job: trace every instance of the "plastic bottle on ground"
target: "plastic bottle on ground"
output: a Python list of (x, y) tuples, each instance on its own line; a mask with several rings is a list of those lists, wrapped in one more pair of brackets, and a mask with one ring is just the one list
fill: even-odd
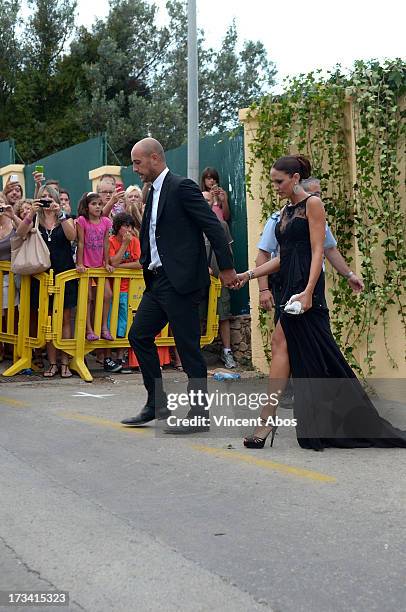
[(241, 378), (241, 376), (239, 373), (223, 372), (216, 372), (213, 376), (213, 377), (216, 381), (233, 380), (237, 380)]

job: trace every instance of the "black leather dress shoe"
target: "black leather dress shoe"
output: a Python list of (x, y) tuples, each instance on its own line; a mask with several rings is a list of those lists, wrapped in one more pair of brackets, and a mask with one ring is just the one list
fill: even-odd
[(123, 419), (121, 423), (128, 426), (141, 426), (157, 418), (160, 420), (165, 419), (172, 413), (166, 408), (161, 408), (157, 410), (153, 407), (145, 405), (139, 414), (134, 417)]

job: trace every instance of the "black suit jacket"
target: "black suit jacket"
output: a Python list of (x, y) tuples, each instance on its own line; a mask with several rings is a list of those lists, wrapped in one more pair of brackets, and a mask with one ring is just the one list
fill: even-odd
[[(160, 259), (165, 272), (174, 289), (183, 295), (201, 289), (209, 284), (208, 266), (203, 235), (204, 233), (212, 245), (220, 270), (233, 268), (234, 264), (223, 228), (201, 193), (200, 189), (194, 181), (168, 172), (164, 179), (159, 198), (155, 236)], [(143, 267), (146, 286), (150, 284), (151, 274), (148, 270), (150, 259), (149, 227), (153, 200), (149, 196), (140, 231), (141, 254), (140, 261)]]

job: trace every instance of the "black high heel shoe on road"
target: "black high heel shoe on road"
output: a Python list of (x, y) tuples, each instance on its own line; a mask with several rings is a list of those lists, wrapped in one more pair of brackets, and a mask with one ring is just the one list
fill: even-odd
[(270, 447), (272, 447), (278, 426), (275, 425), (270, 428), (268, 433), (264, 438), (254, 435), (244, 438), (243, 443), (246, 448), (256, 449), (260, 449), (264, 448), (267, 438), (271, 433), (271, 438)]

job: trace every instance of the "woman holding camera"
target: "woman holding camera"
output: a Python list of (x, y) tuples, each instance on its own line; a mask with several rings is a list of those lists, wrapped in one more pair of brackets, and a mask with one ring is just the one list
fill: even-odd
[[(52, 270), (56, 274), (76, 268), (72, 257), (71, 242), (76, 239), (76, 229), (74, 223), (61, 209), (58, 192), (52, 186), (42, 186), (38, 193), (38, 199), (33, 201), (32, 210), (24, 219), (18, 228), (17, 235), (24, 237), (33, 227), (37, 214), (39, 218), (39, 230), (45, 243), (49, 250)], [(77, 282), (73, 280), (66, 283), (64, 305), (62, 338), (71, 338), (71, 309), (76, 306), (77, 298)], [(49, 363), (49, 369), (43, 373), (45, 378), (53, 377), (58, 373), (57, 350), (50, 341), (47, 345), (47, 351)], [(39, 300), (39, 282), (32, 278), (31, 285), (31, 308), (37, 311)], [(68, 355), (62, 352), (61, 359), (61, 378), (68, 378), (72, 376), (68, 364)], [(53, 303), (50, 299), (50, 309)]]
[(203, 195), (208, 202), (212, 210), (220, 220), (228, 222), (230, 218), (230, 211), (227, 194), (219, 185), (220, 180), (219, 175), (216, 169), (211, 167), (204, 168), (201, 178), (201, 188)]

